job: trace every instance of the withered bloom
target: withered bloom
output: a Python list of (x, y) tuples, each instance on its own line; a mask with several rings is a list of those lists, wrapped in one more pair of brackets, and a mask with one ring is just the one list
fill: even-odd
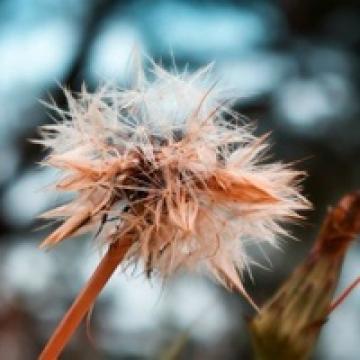
[(62, 170), (63, 175), (56, 185), (58, 191), (75, 192), (74, 200), (46, 213), (43, 217), (60, 219), (64, 222), (42, 243), (44, 247), (53, 246), (67, 238), (90, 231), (107, 244), (131, 238), (131, 245), (125, 255), (125, 263), (142, 261), (148, 274), (156, 272), (166, 277), (181, 267), (192, 268), (205, 268), (225, 286), (243, 291), (240, 275), (250, 262), (247, 252), (247, 245), (269, 243), (276, 246), (278, 237), (287, 234), (282, 226), (283, 222), (298, 218), (297, 212), (308, 207), (308, 202), (300, 195), (298, 186), (303, 174), (281, 163), (265, 163), (268, 147), (265, 136), (256, 139), (250, 126), (237, 114), (231, 110), (221, 88), (211, 83), (211, 65), (192, 74), (168, 72), (153, 63), (150, 70), (152, 81), (148, 80), (139, 66), (136, 84), (131, 90), (104, 86), (92, 95), (85, 88), (78, 94), (74, 95), (67, 91), (68, 110), (55, 109), (61, 117), (57, 123), (43, 127), (41, 143), (51, 150), (44, 163)]

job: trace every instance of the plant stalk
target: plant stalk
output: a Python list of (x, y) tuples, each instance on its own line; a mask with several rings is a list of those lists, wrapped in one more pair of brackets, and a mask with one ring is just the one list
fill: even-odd
[(92, 307), (97, 297), (121, 262), (132, 243), (131, 239), (123, 239), (110, 245), (108, 250), (86, 285), (78, 295), (73, 303), (53, 333), (39, 357), (39, 360), (54, 360), (58, 358), (64, 348), (65, 347), (83, 319)]

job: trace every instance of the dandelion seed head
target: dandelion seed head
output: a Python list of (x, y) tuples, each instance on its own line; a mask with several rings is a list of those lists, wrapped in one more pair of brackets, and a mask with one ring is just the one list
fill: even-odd
[(267, 243), (277, 246), (279, 237), (288, 235), (282, 224), (299, 218), (298, 212), (310, 206), (298, 190), (303, 174), (282, 163), (267, 163), (265, 158), (268, 152), (267, 136), (258, 138), (253, 135), (251, 125), (234, 112), (222, 88), (213, 81), (211, 65), (194, 72), (169, 72), (153, 62), (146, 77), (141, 66), (137, 67), (136, 80), (131, 88), (123, 89), (105, 85), (92, 94), (84, 87), (78, 95), (65, 90), (69, 108), (65, 110), (52, 106), (58, 116), (54, 124), (42, 127), (40, 142), (50, 150), (44, 162), (61, 170), (62, 176), (55, 186), (60, 191), (73, 191), (76, 195), (71, 202), (47, 212), (42, 217), (60, 219), (64, 222), (43, 242), (43, 246), (53, 246), (67, 238), (86, 232), (92, 232), (105, 243), (115, 242), (130, 236), (134, 241), (125, 258), (130, 262), (142, 261), (148, 274), (157, 272), (166, 277), (180, 268), (205, 268), (225, 286), (241, 288), (241, 275), (251, 262), (247, 249), (249, 245)]

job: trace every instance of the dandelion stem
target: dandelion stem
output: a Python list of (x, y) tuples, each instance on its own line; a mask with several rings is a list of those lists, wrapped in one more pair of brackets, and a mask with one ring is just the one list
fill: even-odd
[(64, 348), (95, 301), (97, 297), (120, 263), (123, 259), (132, 242), (128, 239), (124, 239), (115, 243), (111, 244), (106, 254), (101, 261), (92, 276), (88, 282), (79, 294), (68, 311), (62, 319), (40, 355), (39, 360), (56, 360)]

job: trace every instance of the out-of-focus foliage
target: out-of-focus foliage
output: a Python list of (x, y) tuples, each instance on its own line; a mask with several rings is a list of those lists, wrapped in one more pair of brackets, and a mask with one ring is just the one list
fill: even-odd
[[(190, 1), (159, 0), (155, 1), (77, 0), (3, 0), (0, 4), (0, 227), (0, 350), (11, 360), (33, 359), (74, 296), (88, 277), (99, 258), (97, 247), (88, 237), (64, 244), (54, 252), (43, 253), (36, 247), (49, 229), (32, 230), (41, 226), (34, 219), (39, 213), (62, 201), (54, 192), (44, 191), (58, 175), (35, 164), (44, 156), (39, 147), (26, 140), (36, 136), (36, 126), (52, 121), (38, 99), (48, 99), (50, 94), (61, 107), (66, 105), (58, 83), (78, 91), (84, 80), (90, 89), (107, 80), (126, 85), (129, 56), (135, 45), (170, 68), (174, 56), (178, 67), (197, 67), (214, 60), (218, 77), (237, 92), (239, 100), (234, 107), (255, 120), (261, 133), (271, 130), (276, 156), (288, 161), (302, 160), (297, 166), (309, 173), (305, 191), (316, 207), (303, 227), (294, 230), (301, 239), (312, 239), (316, 225), (328, 206), (343, 193), (360, 187), (360, 130), (359, 79), (360, 14), (355, 1), (302, 0), (288, 1)], [(153, 356), (185, 330), (189, 332), (189, 339), (184, 350), (184, 358), (219, 359), (248, 358), (250, 352), (243, 317), (249, 310), (238, 296), (227, 294), (201, 277), (181, 276), (164, 285), (155, 281), (149, 285), (141, 274), (134, 276), (115, 276), (98, 302), (91, 319), (91, 331), (95, 341), (95, 351), (83, 328), (64, 355), (64, 359), (136, 358), (141, 359)], [(319, 359), (357, 359), (360, 334), (359, 297), (355, 293), (333, 316), (325, 328), (316, 354)], [(286, 256), (281, 251), (270, 255), (273, 260), (270, 271), (259, 269), (254, 272), (255, 284), (249, 283), (249, 290), (259, 303), (267, 298), (310, 246), (310, 241), (290, 242), (284, 244)], [(348, 256), (340, 283), (341, 288), (359, 273), (359, 246), (355, 246)], [(261, 263), (267, 265), (263, 257), (259, 256)]]

